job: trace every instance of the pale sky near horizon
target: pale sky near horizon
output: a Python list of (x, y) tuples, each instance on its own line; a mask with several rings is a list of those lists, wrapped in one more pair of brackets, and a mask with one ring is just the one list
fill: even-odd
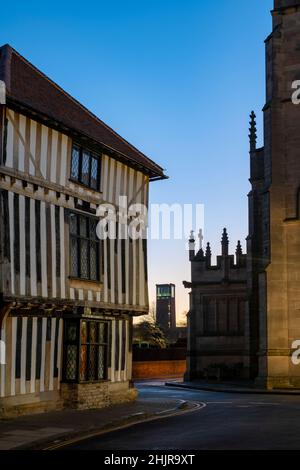
[[(6, 2), (1, 6), (0, 31), (0, 44), (8, 43), (130, 142), (166, 169), (170, 180), (151, 183), (150, 203), (205, 204), (204, 242), (211, 241), (214, 256), (219, 253), (221, 235), (224, 225), (228, 228), (231, 252), (235, 251), (236, 242), (240, 238), (244, 247), (247, 234), (247, 194), (249, 190), (248, 117), (252, 108), (258, 116), (258, 145), (262, 144), (262, 109), (265, 98), (265, 77), (264, 40), (271, 31), (271, 18), (272, 0), (164, 0), (123, 0), (74, 2), (51, 1)], [(188, 310), (188, 292), (182, 287), (182, 280), (190, 280), (190, 267), (184, 241), (153, 241), (149, 240), (149, 277), (150, 301), (154, 299), (156, 283), (175, 283), (177, 291), (177, 318), (182, 319), (182, 312)]]

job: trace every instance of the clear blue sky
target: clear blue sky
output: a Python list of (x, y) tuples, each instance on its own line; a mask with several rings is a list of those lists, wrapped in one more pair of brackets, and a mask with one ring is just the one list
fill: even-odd
[[(257, 112), (259, 133), (261, 142), (261, 111), (265, 98), (264, 55), (264, 40), (271, 30), (271, 18), (272, 0), (135, 0), (68, 2), (70, 1), (24, 1), (4, 2), (1, 6), (0, 29), (0, 44), (9, 43), (34, 64), (141, 150), (166, 168), (171, 180), (153, 183), (151, 187), (151, 202), (205, 203), (205, 240), (211, 240), (215, 255), (218, 249), (222, 228), (228, 226), (232, 251), (238, 238), (244, 241), (247, 234), (247, 194), (249, 190), (248, 133), (248, 114), (253, 109)], [(158, 242), (149, 243), (150, 292), (152, 296), (154, 283), (175, 282), (177, 286), (179, 315), (187, 307), (188, 297), (180, 282), (189, 279), (189, 265), (183, 242)]]

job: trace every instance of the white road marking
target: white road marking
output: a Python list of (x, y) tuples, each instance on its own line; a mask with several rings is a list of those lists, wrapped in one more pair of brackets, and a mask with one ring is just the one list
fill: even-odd
[[(150, 417), (143, 420), (118, 426), (110, 430), (100, 430), (84, 436), (82, 435), (54, 445), (54, 443), (47, 447), (42, 450), (54, 450), (60, 448), (69, 446), (71, 444), (84, 441), (96, 437), (132, 427), (136, 425), (154, 421), (164, 419), (197, 411), (204, 409), (207, 405), (203, 402), (192, 402), (190, 401), (187, 403), (195, 405), (194, 407), (186, 410), (180, 410), (167, 414), (163, 416), (158, 413), (155, 415)], [(186, 400), (180, 400), (184, 402)]]

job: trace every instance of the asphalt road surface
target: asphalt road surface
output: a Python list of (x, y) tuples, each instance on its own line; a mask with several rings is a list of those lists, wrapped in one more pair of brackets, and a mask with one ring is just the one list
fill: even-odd
[(169, 417), (151, 422), (137, 424), (128, 428), (117, 430), (64, 447), (67, 450), (150, 450), (154, 451), (165, 450), (225, 450), (252, 449), (275, 450), (283, 449), (290, 450), (300, 450), (300, 396), (245, 395), (196, 391), (168, 388), (157, 382), (144, 384), (137, 384), (140, 394), (149, 397), (153, 396), (174, 397), (184, 400), (206, 404), (201, 409), (188, 413)]

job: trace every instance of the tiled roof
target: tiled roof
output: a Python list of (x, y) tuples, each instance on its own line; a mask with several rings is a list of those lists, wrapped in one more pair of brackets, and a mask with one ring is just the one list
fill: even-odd
[(132, 164), (140, 166), (141, 170), (149, 173), (152, 178), (165, 176), (162, 168), (125, 140), (86, 108), (73, 98), (23, 57), (9, 45), (5, 45), (0, 48), (0, 80), (5, 82), (6, 88), (7, 102), (11, 101), (48, 118), (71, 130), (81, 134), (87, 137), (118, 154)]

